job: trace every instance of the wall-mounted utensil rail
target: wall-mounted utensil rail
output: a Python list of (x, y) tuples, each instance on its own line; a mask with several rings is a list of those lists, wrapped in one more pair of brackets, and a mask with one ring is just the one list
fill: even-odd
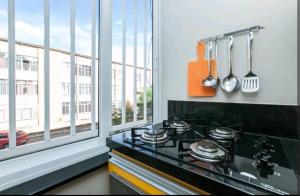
[(233, 36), (238, 36), (242, 35), (247, 34), (250, 32), (257, 32), (265, 28), (264, 26), (261, 26), (257, 25), (259, 26), (255, 26), (248, 28), (232, 32), (221, 35), (213, 36), (208, 38), (202, 39), (199, 41), (202, 42), (208, 43), (210, 41), (215, 40), (219, 40), (219, 41), (224, 39), (228, 39), (228, 37)]

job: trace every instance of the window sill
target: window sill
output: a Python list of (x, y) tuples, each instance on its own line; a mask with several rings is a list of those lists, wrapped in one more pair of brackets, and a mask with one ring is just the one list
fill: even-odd
[(0, 175), (0, 191), (2, 191), (34, 179), (56, 171), (80, 162), (91, 158), (105, 153), (109, 151), (105, 144), (98, 138), (88, 140), (56, 148), (33, 154), (21, 157), (6, 161), (1, 162), (0, 165), (1, 170)]

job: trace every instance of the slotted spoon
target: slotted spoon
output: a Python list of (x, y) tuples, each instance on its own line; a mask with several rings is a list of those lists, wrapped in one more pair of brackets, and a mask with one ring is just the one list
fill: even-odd
[(254, 38), (253, 32), (250, 32), (248, 36), (248, 54), (249, 72), (245, 77), (242, 82), (242, 92), (247, 93), (255, 93), (259, 91), (260, 87), (259, 81), (259, 77), (255, 74), (254, 74), (252, 70), (253, 64), (252, 56), (253, 54), (253, 36)]

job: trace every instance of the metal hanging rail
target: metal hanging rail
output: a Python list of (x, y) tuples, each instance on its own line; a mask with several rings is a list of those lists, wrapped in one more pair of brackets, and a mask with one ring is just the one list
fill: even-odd
[(264, 26), (261, 26), (257, 25), (259, 26), (255, 26), (248, 28), (232, 32), (221, 35), (219, 35), (203, 39), (202, 39), (198, 42), (202, 42), (209, 43), (207, 42), (217, 40), (219, 41), (227, 38), (231, 36), (238, 36), (249, 33), (250, 31), (255, 32), (257, 32), (265, 28)]

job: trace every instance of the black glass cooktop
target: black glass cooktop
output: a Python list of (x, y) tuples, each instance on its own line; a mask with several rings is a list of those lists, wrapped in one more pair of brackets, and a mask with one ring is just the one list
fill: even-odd
[[(169, 141), (163, 144), (153, 145), (143, 143), (139, 138), (126, 133), (123, 142), (166, 157), (181, 162), (181, 163), (207, 170), (214, 174), (226, 177), (261, 188), (275, 194), (299, 194), (300, 170), (300, 142), (297, 140), (292, 140), (262, 136), (248, 133), (239, 133), (235, 141), (231, 141), (224, 146), (228, 154), (227, 158), (218, 163), (209, 163), (192, 158), (188, 152), (190, 145), (200, 140), (207, 138), (209, 128), (201, 126), (182, 133), (169, 133)], [(163, 125), (155, 125), (154, 127), (157, 128)], [(140, 130), (140, 134), (144, 131)], [(151, 125), (149, 128), (154, 128)]]

